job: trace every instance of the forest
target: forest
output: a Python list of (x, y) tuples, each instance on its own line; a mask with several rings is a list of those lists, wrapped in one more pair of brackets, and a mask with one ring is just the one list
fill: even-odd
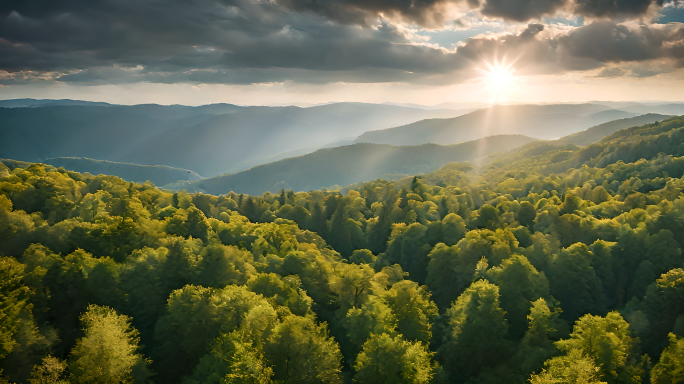
[(151, 183), (132, 183), (113, 176), (82, 174), (43, 164), (5, 161), (0, 166), (0, 383), (299, 383), (484, 384), (493, 383), (641, 383), (666, 384), (684, 382), (684, 117), (673, 117), (660, 122), (624, 129), (586, 146), (535, 141), (513, 151), (491, 155), (483, 166), (453, 162), (434, 172), (395, 181), (377, 180), (334, 190), (286, 191), (255, 196), (227, 192), (221, 196), (161, 190)]

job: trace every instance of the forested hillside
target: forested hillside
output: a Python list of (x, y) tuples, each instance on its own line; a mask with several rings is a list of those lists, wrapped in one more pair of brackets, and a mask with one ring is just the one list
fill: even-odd
[(521, 135), (499, 135), (448, 146), (429, 144), (397, 147), (389, 145), (362, 143), (332, 148), (321, 149), (311, 154), (285, 159), (256, 167), (242, 172), (189, 182), (180, 182), (166, 187), (174, 189), (215, 194), (223, 194), (231, 192), (259, 195), (267, 191), (276, 192), (281, 189), (289, 189), (297, 191), (306, 191), (331, 187), (337, 185), (347, 185), (379, 178), (390, 180), (397, 179), (411, 175), (431, 172), (450, 162), (474, 160), (498, 152), (507, 151), (531, 142), (533, 138)]
[(580, 132), (574, 133), (557, 140), (558, 143), (569, 144), (573, 144), (583, 146), (593, 143), (619, 130), (640, 125), (654, 123), (670, 116), (652, 113), (646, 114), (634, 117), (615, 120), (592, 127)]
[(532, 142), (518, 152), (501, 154), (479, 172), (468, 165), (453, 163), (427, 175), (394, 181), (378, 180), (335, 191), (265, 193), (261, 196), (166, 193), (151, 185), (130, 183), (111, 176), (90, 176), (38, 164), (0, 166), (0, 368), (5, 381), (39, 383), (145, 382), (172, 383), (653, 383), (684, 382), (684, 195), (684, 117), (619, 131), (587, 147)]
[(558, 104), (556, 105), (494, 105), (459, 117), (444, 119), (428, 119), (397, 127), (366, 132), (357, 138), (355, 142), (382, 143), (396, 145), (415, 145), (425, 143), (433, 143), (445, 145), (472, 140), (491, 135), (508, 134), (521, 134), (540, 139), (553, 139), (568, 135), (609, 121), (637, 116), (636, 114), (614, 109), (598, 104)]
[(192, 181), (201, 179), (201, 176), (196, 173), (186, 169), (175, 168), (167, 166), (151, 165), (142, 165), (126, 163), (108, 161), (79, 157), (58, 157), (46, 159), (44, 163), (58, 167), (62, 167), (68, 170), (84, 173), (86, 172), (95, 175), (101, 174), (118, 176), (127, 181), (131, 181), (143, 183), (146, 181), (150, 181), (157, 185), (161, 186), (182, 180)]

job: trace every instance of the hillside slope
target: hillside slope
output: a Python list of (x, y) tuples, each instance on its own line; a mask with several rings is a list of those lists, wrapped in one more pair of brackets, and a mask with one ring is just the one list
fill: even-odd
[(620, 119), (601, 124), (579, 132), (558, 139), (557, 142), (563, 144), (574, 144), (580, 146), (588, 145), (597, 141), (604, 137), (612, 134), (617, 131), (634, 126), (653, 123), (657, 121), (663, 120), (669, 117), (668, 115), (650, 113), (644, 115), (628, 118)]
[(620, 118), (632, 117), (636, 114), (611, 109), (605, 106), (592, 104), (579, 104), (575, 105), (497, 105), (450, 119), (431, 119), (393, 128), (366, 132), (357, 138), (356, 142), (380, 143), (396, 145), (413, 145), (425, 143), (433, 143), (445, 145), (472, 140), (490, 135), (505, 134), (520, 134), (542, 139), (554, 139), (589, 128), (596, 125)]
[(158, 165), (144, 165), (98, 160), (87, 158), (64, 157), (48, 158), (43, 162), (46, 164), (72, 171), (83, 173), (112, 175), (122, 178), (123, 180), (142, 183), (148, 180), (159, 186), (183, 180), (192, 181), (201, 179), (201, 176), (194, 172), (189, 170)]
[(405, 176), (430, 172), (450, 162), (466, 161), (487, 155), (496, 151), (505, 151), (530, 142), (535, 139), (520, 135), (501, 135), (449, 146), (431, 144), (398, 147), (384, 144), (374, 144), (364, 143), (347, 146), (323, 149), (307, 155), (283, 160), (253, 168), (236, 174), (220, 176), (187, 183), (179, 183), (169, 187), (216, 194), (223, 194), (231, 192), (259, 195), (267, 191), (277, 191), (284, 188), (297, 191), (319, 189), (336, 185), (342, 186), (378, 178), (395, 179)]

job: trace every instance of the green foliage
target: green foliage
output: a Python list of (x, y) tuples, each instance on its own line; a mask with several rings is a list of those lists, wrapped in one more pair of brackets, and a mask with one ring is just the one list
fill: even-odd
[(653, 368), (651, 372), (651, 384), (660, 384), (684, 382), (684, 339), (676, 336), (670, 332), (669, 337), (669, 345), (662, 353), (658, 362)]
[(355, 366), (356, 374), (354, 378), (354, 383), (375, 383), (424, 384), (430, 383), (435, 369), (434, 364), (431, 360), (431, 353), (419, 342), (411, 342), (404, 340), (399, 336), (393, 337), (383, 332), (382, 334), (374, 335), (364, 343), (362, 352), (358, 355)]
[(452, 363), (446, 368), (452, 370), (452, 375), (474, 375), (489, 367), (495, 366), (496, 362), (506, 358), (510, 347), (507, 339), (508, 325), (504, 317), (506, 312), (499, 306), (499, 288), (483, 279), (473, 283), (458, 298), (446, 312), (448, 320), (447, 341), (440, 350), (444, 359)]
[(49, 355), (44, 357), (40, 365), (36, 364), (33, 368), (30, 379), (27, 381), (31, 384), (68, 384), (68, 381), (65, 379), (67, 366), (67, 362)]
[(598, 367), (600, 376), (609, 382), (641, 382), (633, 377), (635, 371), (629, 368), (629, 358), (635, 346), (629, 330), (629, 324), (616, 312), (611, 312), (604, 318), (599, 316), (585, 315), (577, 321), (569, 339), (558, 341), (557, 346), (561, 351), (580, 350), (585, 355), (593, 360)]
[[(75, 383), (121, 383), (134, 382), (134, 371), (134, 367), (139, 366), (145, 367), (149, 362), (141, 355), (137, 353), (139, 340), (137, 330), (131, 327), (129, 318), (124, 315), (118, 315), (112, 308), (91, 305), (81, 318), (85, 335), (77, 341), (71, 353), (69, 365), (70, 375), (69, 381)], [(138, 376), (141, 372), (135, 372)]]
[(567, 355), (556, 357), (546, 362), (545, 367), (541, 374), (532, 376), (530, 380), (530, 384), (608, 384), (600, 378), (599, 369), (592, 360), (592, 359), (584, 355), (578, 350), (573, 350)]
[(274, 328), (273, 332), (264, 345), (265, 357), (268, 362), (274, 366), (274, 379), (287, 383), (334, 383), (339, 381), (341, 354), (337, 345), (332, 339), (328, 338), (324, 325), (317, 325), (311, 319), (293, 316), (288, 316), (278, 325)]
[(421, 341), (426, 343), (432, 338), (431, 329), (438, 312), (437, 308), (430, 298), (430, 294), (422, 287), (413, 281), (403, 280), (392, 285), (391, 289), (385, 292), (380, 295), (392, 310), (397, 319), (397, 326), (399, 331), (407, 339), (413, 341)]
[[(467, 164), (451, 164), (431, 174), (392, 181), (378, 180), (333, 191), (266, 193), (260, 196), (167, 193), (149, 184), (130, 183), (111, 176), (80, 174), (38, 164), (9, 162), (0, 169), (0, 370), (10, 382), (45, 382), (105, 380), (173, 383), (372, 382), (382, 370), (381, 381), (478, 383), (567, 382), (607, 383), (668, 382), (679, 376), (680, 345), (684, 330), (684, 266), (681, 252), (684, 236), (684, 151), (684, 118), (672, 118), (660, 124), (629, 128), (588, 147), (542, 142), (489, 158), (477, 173)], [(111, 340), (114, 350), (102, 348), (102, 340)]]
[(527, 315), (530, 311), (531, 303), (538, 299), (543, 298), (550, 300), (549, 286), (548, 281), (543, 273), (539, 273), (524, 256), (514, 255), (503, 261), (499, 267), (492, 268), (488, 274), (499, 286), (501, 308), (506, 311), (506, 317), (509, 323), (511, 335), (515, 338), (521, 338), (527, 327)]
[(21, 320), (20, 315), (26, 306), (29, 290), (21, 281), (24, 274), (24, 266), (13, 259), (8, 257), (0, 257), (0, 359), (6, 357), (14, 348), (16, 344), (16, 333), (20, 325)]

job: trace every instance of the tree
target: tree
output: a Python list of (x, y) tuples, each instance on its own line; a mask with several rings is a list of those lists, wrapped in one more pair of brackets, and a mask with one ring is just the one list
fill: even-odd
[(533, 375), (530, 380), (530, 384), (608, 384), (600, 378), (599, 369), (594, 363), (592, 359), (584, 355), (578, 350), (573, 350), (568, 355), (556, 357), (549, 360), (545, 363), (545, 369), (538, 375)]
[(575, 324), (573, 331), (569, 339), (563, 340), (556, 343), (559, 349), (566, 352), (573, 350), (581, 350), (582, 354), (592, 359), (598, 367), (601, 378), (611, 382), (618, 380), (622, 382), (628, 382), (628, 377), (634, 375), (629, 365), (629, 358), (633, 351), (634, 342), (629, 329), (629, 325), (617, 311), (609, 313), (606, 317), (587, 315), (582, 316)]
[(653, 368), (651, 372), (651, 384), (667, 384), (680, 383), (684, 382), (684, 338), (678, 337), (674, 334), (670, 332), (669, 337), (669, 344), (662, 353), (658, 362)]
[[(158, 321), (155, 330), (157, 364), (161, 379), (170, 380), (187, 374), (198, 362), (201, 357), (208, 353), (211, 347), (211, 342), (223, 333), (229, 333), (237, 329), (244, 320), (244, 315), (252, 308), (259, 305), (269, 306), (266, 300), (243, 287), (231, 285), (227, 286), (222, 289), (214, 289), (189, 285), (181, 289), (174, 291), (168, 299), (166, 314)], [(178, 349), (184, 350), (182, 354), (176, 353)]]
[(273, 367), (274, 380), (282, 380), (285, 384), (296, 383), (308, 384), (321, 383), (334, 383), (339, 381), (341, 354), (337, 345), (334, 340), (328, 337), (325, 325), (316, 325), (312, 319), (294, 316), (287, 316), (280, 324), (276, 326), (271, 335), (266, 341), (264, 347), (266, 361)]
[(70, 384), (65, 380), (66, 378), (67, 362), (59, 359), (50, 355), (44, 357), (41, 365), (35, 364), (28, 382), (31, 384)]
[(429, 293), (415, 282), (407, 280), (403, 280), (392, 285), (390, 290), (382, 293), (381, 296), (392, 310), (397, 319), (398, 330), (407, 340), (416, 341), (421, 341), (427, 344), (432, 336), (431, 330), (432, 326), (435, 321), (438, 314), (438, 310), (436, 306), (432, 301)]
[(429, 259), (427, 280), (427, 284), (431, 289), (436, 304), (441, 308), (447, 308), (453, 300), (455, 300), (462, 289), (460, 289), (465, 283), (466, 277), (463, 269), (468, 267), (460, 265), (460, 249), (456, 246), (449, 247), (445, 244), (441, 243), (435, 246), (428, 256)]
[(243, 317), (244, 319), (238, 328), (229, 333), (221, 333), (211, 344), (211, 351), (202, 357), (194, 368), (193, 373), (184, 379), (183, 383), (194, 383), (221, 384), (230, 383), (263, 384), (270, 383), (273, 375), (273, 369), (265, 360), (263, 347), (267, 337), (271, 334), (279, 322), (276, 310), (268, 305), (259, 305), (250, 309)]
[(499, 210), (493, 206), (488, 204), (484, 204), (478, 211), (478, 215), (476, 219), (473, 223), (475, 228), (484, 228), (492, 230), (498, 228), (500, 223)]
[[(645, 299), (645, 304), (647, 312), (652, 325), (652, 330), (651, 335), (653, 344), (663, 343), (667, 342), (667, 334), (673, 330), (677, 318), (684, 312), (684, 270), (677, 268), (663, 274), (657, 279), (655, 284), (648, 287)], [(663, 347), (659, 345), (658, 349)]]
[(454, 213), (450, 213), (442, 219), (442, 233), (443, 239), (445, 244), (452, 246), (456, 244), (465, 236), (467, 231), (464, 220), (461, 217)]
[(431, 249), (430, 245), (426, 243), (426, 237), (427, 227), (419, 223), (414, 223), (410, 225), (395, 225), (387, 246), (386, 254), (392, 264), (397, 263), (401, 265), (403, 270), (407, 271), (413, 280), (422, 283), (425, 281), (427, 268), (429, 260), (427, 256)]
[(366, 298), (370, 293), (371, 289), (371, 280), (375, 274), (374, 270), (367, 265), (345, 264), (338, 264), (336, 274), (331, 277), (330, 287), (339, 297), (339, 302), (342, 306), (343, 313), (346, 313), (349, 308), (361, 306)]
[(306, 316), (312, 314), (311, 309), (312, 301), (305, 291), (300, 288), (301, 282), (297, 275), (293, 275), (283, 278), (273, 273), (266, 274), (262, 273), (251, 277), (247, 283), (247, 288), (254, 293), (260, 294), (267, 298), (271, 298), (273, 304), (287, 307), (292, 314), (299, 316)]
[(271, 379), (273, 372), (271, 367), (266, 366), (259, 351), (248, 344), (242, 343), (235, 343), (235, 351), (232, 355), (230, 361), (230, 373), (225, 376), (225, 382), (228, 384), (269, 384), (274, 382)]
[(584, 243), (577, 243), (564, 249), (553, 259), (551, 267), (551, 294), (562, 303), (563, 311), (562, 317), (568, 320), (573, 321), (583, 314), (588, 313), (599, 314), (604, 313), (604, 298), (601, 283), (591, 265), (593, 255)]
[(532, 229), (537, 213), (536, 208), (530, 202), (526, 201), (521, 201), (519, 210), (515, 214), (515, 218), (520, 224), (525, 226)]
[(232, 284), (245, 284), (249, 277), (256, 272), (254, 267), (249, 263), (254, 260), (251, 253), (234, 246), (226, 246), (216, 242), (212, 242), (202, 250), (197, 267), (197, 276), (194, 283), (207, 287), (215, 287), (220, 288)]
[(431, 360), (432, 354), (421, 342), (411, 342), (403, 340), (401, 336), (393, 337), (385, 333), (374, 335), (364, 343), (363, 349), (358, 355), (354, 368), (356, 372), (354, 383), (395, 384), (429, 384), (433, 376), (435, 365)]
[(446, 312), (448, 326), (445, 343), (439, 351), (443, 359), (449, 363), (444, 365), (456, 375), (472, 376), (487, 368), (495, 365), (507, 356), (510, 343), (507, 341), (508, 325), (505, 319), (505, 311), (499, 306), (499, 288), (483, 279), (473, 283), (458, 298)]
[(356, 249), (350, 257), (350, 262), (357, 264), (371, 264), (375, 261), (376, 257), (370, 250), (366, 249)]
[(188, 235), (194, 238), (198, 238), (205, 242), (208, 240), (209, 225), (206, 222), (206, 217), (202, 211), (194, 207), (187, 208), (187, 219), (186, 223)]
[(510, 325), (510, 331), (512, 336), (517, 339), (521, 338), (527, 327), (527, 315), (530, 310), (530, 306), (532, 302), (540, 298), (550, 299), (550, 297), (548, 281), (543, 273), (539, 273), (529, 262), (524, 256), (518, 255), (512, 255), (511, 257), (503, 261), (499, 267), (492, 268), (488, 273), (499, 286), (501, 306), (506, 312), (506, 317)]
[(81, 317), (81, 322), (84, 327), (84, 337), (80, 338), (72, 350), (69, 360), (70, 381), (76, 383), (86, 383), (117, 384), (123, 382), (133, 382), (133, 367), (143, 367), (136, 372), (143, 375), (143, 379), (151, 373), (144, 368), (150, 363), (141, 354), (137, 353), (139, 339), (137, 330), (131, 326), (129, 316), (119, 315), (112, 308), (91, 305)]
[(547, 359), (556, 353), (557, 350), (550, 339), (557, 333), (558, 323), (558, 311), (551, 311), (545, 299), (541, 298), (532, 303), (530, 313), (527, 317), (529, 325), (527, 330), (521, 341), (517, 357), (522, 372), (528, 373), (536, 369)]
[(440, 308), (445, 309), (469, 286), (472, 281), (476, 266), (483, 256), (491, 263), (496, 266), (511, 255), (517, 244), (516, 239), (510, 231), (498, 229), (494, 231), (485, 229), (481, 230), (473, 230), (467, 233), (465, 238), (461, 239), (456, 246), (448, 247), (444, 244), (437, 244), (429, 254), (429, 262), (427, 270), (427, 284), (431, 289)]
[(359, 352), (363, 345), (373, 334), (377, 335), (385, 333), (393, 337), (396, 333), (397, 321), (396, 317), (389, 306), (381, 299), (376, 296), (370, 296), (361, 308), (351, 308), (344, 319), (343, 324), (347, 332), (347, 336), (352, 345), (354, 355)]

